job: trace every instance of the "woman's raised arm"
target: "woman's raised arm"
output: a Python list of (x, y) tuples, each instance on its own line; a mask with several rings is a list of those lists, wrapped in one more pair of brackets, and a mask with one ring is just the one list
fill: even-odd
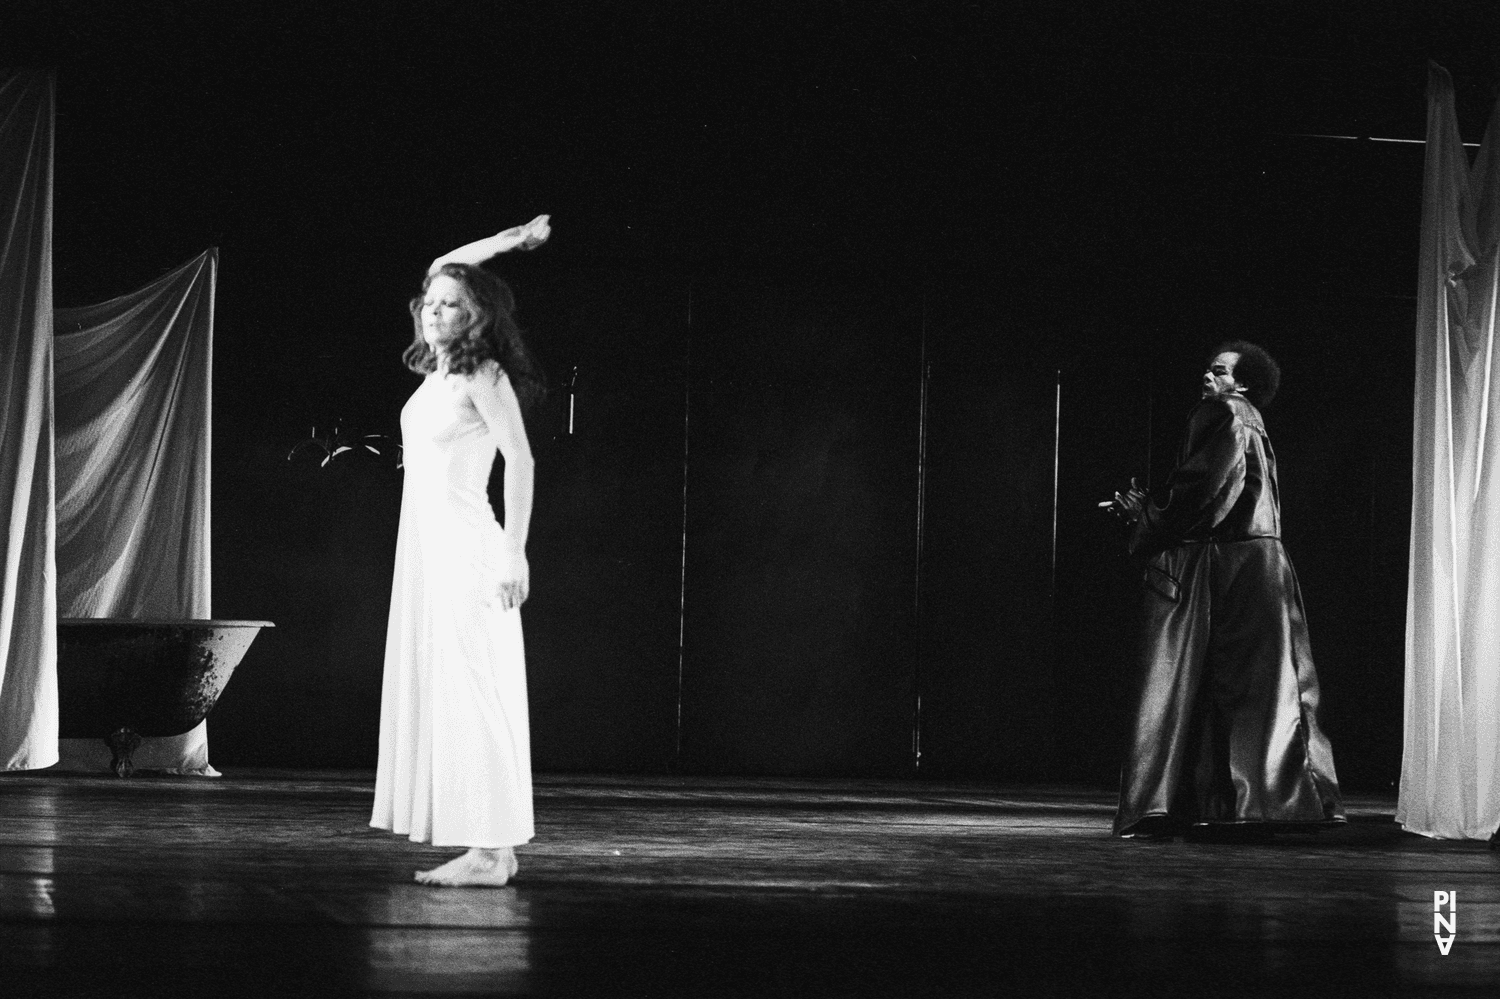
[(543, 214), (521, 226), (516, 226), (457, 248), (435, 259), (429, 267), (428, 276), (436, 273), (444, 264), (453, 263), (479, 264), (497, 255), (514, 249), (531, 250), (545, 242), (550, 236), (550, 215)]

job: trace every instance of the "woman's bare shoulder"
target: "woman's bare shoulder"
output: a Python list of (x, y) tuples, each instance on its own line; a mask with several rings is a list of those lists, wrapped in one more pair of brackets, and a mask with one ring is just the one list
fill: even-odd
[(463, 391), (470, 399), (482, 404), (496, 404), (507, 396), (514, 396), (514, 389), (507, 374), (502, 366), (493, 359), (486, 359), (478, 364), (472, 372), (457, 376), (461, 382)]
[(472, 371), (466, 374), (458, 374), (454, 376), (468, 384), (474, 384), (482, 386), (492, 386), (509, 381), (507, 374), (502, 366), (495, 359), (484, 359), (478, 363)]

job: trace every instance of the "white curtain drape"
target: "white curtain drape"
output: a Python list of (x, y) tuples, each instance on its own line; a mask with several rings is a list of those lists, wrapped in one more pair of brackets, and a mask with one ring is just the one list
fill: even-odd
[[(57, 614), (66, 618), (211, 618), (208, 500), (213, 360), (213, 306), (218, 254), (210, 250), (137, 292), (81, 309), (58, 309), (55, 319), (55, 425), (57, 429)], [(132, 758), (138, 768), (216, 776), (208, 760), (208, 722), (178, 735), (143, 739)], [(61, 739), (62, 769), (110, 769), (110, 751), (100, 739)]]
[(57, 715), (52, 406), (52, 187), (54, 82), (49, 73), (0, 71), (0, 554), (0, 724), (0, 769), (36, 769), (57, 761)]
[[(55, 321), (58, 609), (61, 617), (113, 617), (139, 619), (211, 618), (210, 500), (212, 347), (217, 254), (211, 249), (143, 289), (97, 305), (56, 311)], [(136, 767), (209, 774), (206, 721), (184, 735), (145, 740), (133, 756)], [(62, 740), (63, 767), (108, 770), (111, 754), (100, 740)]]
[(1451, 78), (1435, 65), (1429, 73), (1427, 138), (1421, 229), (1416, 346), (1412, 520), (1407, 622), (1403, 761), (1397, 819), (1407, 830), (1443, 838), (1488, 838), (1500, 824), (1500, 549), (1500, 354), (1496, 347), (1496, 321), (1500, 290), (1500, 114), (1493, 115), (1472, 168), (1458, 133)]
[(216, 253), (212, 249), (140, 291), (96, 305), (55, 312), (55, 409), (57, 481), (58, 614), (63, 617), (211, 618), (209, 491), (212, 341)]
[[(58, 740), (57, 617), (211, 618), (210, 499), (212, 345), (217, 255), (212, 249), (145, 288), (102, 304), (54, 313), (52, 299), (52, 172), (55, 84), (48, 73), (0, 71), (0, 547), (0, 769), (36, 769), (61, 763), (88, 769), (109, 769), (110, 753), (101, 740)], [(146, 740), (133, 756), (137, 767), (210, 774), (205, 724), (179, 737)]]

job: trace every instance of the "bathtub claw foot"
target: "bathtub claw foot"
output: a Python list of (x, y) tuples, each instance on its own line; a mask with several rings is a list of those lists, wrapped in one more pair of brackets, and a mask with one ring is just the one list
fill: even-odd
[(117, 777), (124, 778), (130, 776), (134, 769), (131, 756), (141, 743), (142, 737), (129, 727), (122, 727), (110, 735), (106, 740), (112, 752), (112, 768)]

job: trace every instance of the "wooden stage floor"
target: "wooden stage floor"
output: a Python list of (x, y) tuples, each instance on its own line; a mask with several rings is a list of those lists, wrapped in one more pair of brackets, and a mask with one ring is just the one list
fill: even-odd
[[(537, 779), (538, 839), (520, 851), (521, 877), (507, 889), (430, 889), (410, 882), (412, 871), (453, 855), (367, 828), (373, 778), (366, 773), (231, 771), (219, 780), (140, 776), (128, 780), (35, 773), (0, 775), (0, 997), (477, 994), (636, 997), (689, 996), (1493, 996), (1500, 992), (1500, 856), (1481, 843), (1437, 843), (1401, 833), (1392, 822), (1393, 800), (1352, 798), (1348, 828), (1254, 845), (1122, 842), (1108, 836), (1114, 796), (1104, 791), (869, 782), (547, 777)], [(1457, 891), (1457, 939), (1445, 957), (1433, 939), (1433, 891)]]

